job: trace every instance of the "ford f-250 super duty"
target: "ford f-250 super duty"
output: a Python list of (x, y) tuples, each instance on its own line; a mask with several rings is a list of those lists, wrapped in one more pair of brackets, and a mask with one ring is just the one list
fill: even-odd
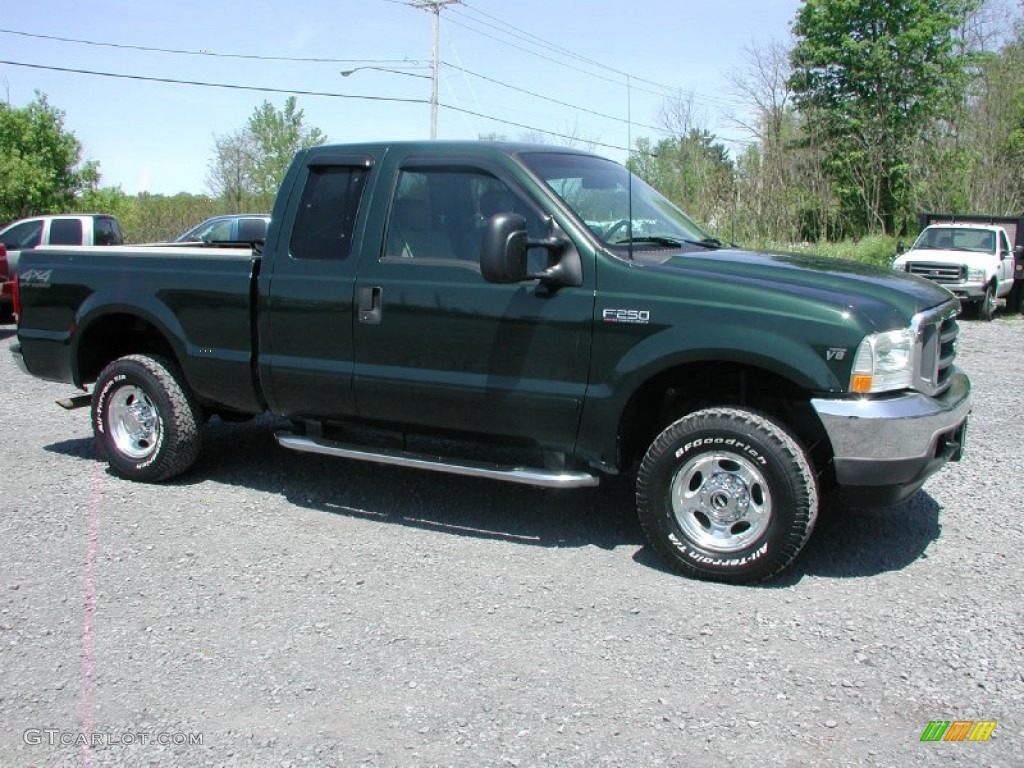
[[(920, 278), (852, 263), (735, 250), (708, 236), (679, 209), (616, 163), (571, 149), (483, 142), (429, 142), (318, 147), (298, 154), (282, 182), (263, 249), (206, 251), (196, 248), (38, 249), (25, 255), (18, 290), (21, 311), (14, 357), (31, 375), (93, 389), (66, 404), (91, 404), (93, 431), (113, 471), (126, 478), (157, 482), (186, 471), (197, 457), (205, 417), (273, 413), (294, 423), (276, 439), (290, 449), (560, 488), (591, 486), (603, 475), (635, 471), (637, 511), (648, 541), (675, 569), (692, 576), (739, 583), (767, 579), (790, 565), (811, 534), (820, 505), (838, 491), (854, 504), (890, 505), (915, 492), (943, 463), (960, 458), (970, 403), (969, 379), (954, 366), (957, 301), (947, 290)], [(429, 451), (408, 450), (427, 434)]]

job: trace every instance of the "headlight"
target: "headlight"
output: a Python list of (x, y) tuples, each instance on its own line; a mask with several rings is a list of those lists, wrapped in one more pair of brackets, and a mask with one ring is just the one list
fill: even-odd
[(970, 281), (984, 281), (986, 276), (985, 270), (980, 268), (968, 267), (967, 272), (967, 279)]
[(911, 388), (913, 381), (913, 354), (915, 338), (910, 328), (868, 335), (858, 347), (854, 360), (850, 383), (851, 391), (858, 393), (872, 393)]

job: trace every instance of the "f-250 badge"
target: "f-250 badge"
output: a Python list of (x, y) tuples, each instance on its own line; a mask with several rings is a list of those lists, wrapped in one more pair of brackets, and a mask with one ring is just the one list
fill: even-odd
[(607, 308), (603, 310), (603, 321), (609, 323), (642, 324), (648, 324), (650, 321), (650, 311), (646, 310), (626, 309), (615, 309)]

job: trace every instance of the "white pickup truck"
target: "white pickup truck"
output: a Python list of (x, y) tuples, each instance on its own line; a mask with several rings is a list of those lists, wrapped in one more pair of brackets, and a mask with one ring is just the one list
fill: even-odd
[(112, 215), (91, 213), (81, 214), (59, 214), (41, 215), (15, 221), (0, 228), (0, 243), (6, 250), (7, 274), (0, 275), (0, 322), (7, 322), (10, 318), (12, 306), (12, 281), (16, 275), (21, 251), (33, 249), (41, 245), (123, 245), (123, 234), (118, 220)]
[(20, 252), (44, 245), (123, 245), (123, 236), (119, 222), (113, 215), (88, 213), (83, 214), (57, 214), (35, 216), (13, 222), (0, 229), (0, 240), (6, 247), (12, 277), (16, 271)]
[(926, 225), (910, 249), (900, 254), (894, 262), (893, 268), (933, 280), (954, 293), (964, 305), (972, 305), (981, 319), (992, 320), (998, 299), (1005, 299), (1008, 309), (1016, 312), (1020, 303), (1020, 287), (1024, 279), (1022, 265), (1024, 249), (1019, 240), (1024, 234), (1022, 219), (972, 216), (958, 217), (943, 217), (925, 214), (921, 222)]

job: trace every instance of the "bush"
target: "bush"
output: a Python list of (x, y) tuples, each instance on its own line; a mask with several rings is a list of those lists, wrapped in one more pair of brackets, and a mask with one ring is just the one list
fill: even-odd
[(856, 241), (846, 240), (838, 242), (826, 242), (787, 244), (769, 244), (765, 246), (768, 250), (796, 253), (802, 253), (833, 258), (840, 258), (889, 268), (896, 257), (896, 239), (886, 235), (872, 235)]

